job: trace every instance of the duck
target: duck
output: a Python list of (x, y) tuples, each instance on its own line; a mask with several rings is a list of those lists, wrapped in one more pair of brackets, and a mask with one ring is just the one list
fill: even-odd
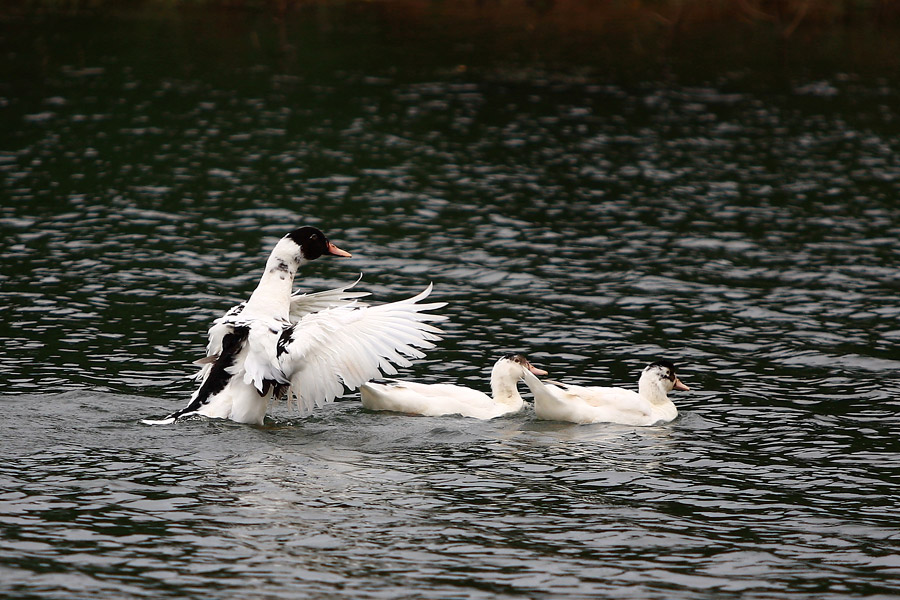
[(522, 411), (524, 402), (516, 386), (526, 373), (545, 376), (547, 372), (532, 365), (523, 354), (508, 354), (498, 359), (492, 369), (490, 381), (492, 396), (465, 386), (446, 384), (427, 384), (412, 382), (394, 381), (387, 383), (368, 382), (359, 387), (363, 408), (375, 411), (387, 411), (426, 416), (458, 415), (483, 420), (487, 420)]
[(209, 328), (206, 356), (195, 362), (201, 367), (194, 378), (199, 384), (186, 406), (160, 419), (144, 419), (148, 425), (169, 424), (182, 418), (196, 415), (230, 420), (241, 423), (262, 425), (271, 402), (282, 397), (296, 404), (302, 414), (329, 402), (375, 377), (398, 374), (397, 367), (411, 367), (411, 359), (424, 358), (424, 351), (433, 348), (443, 332), (432, 324), (447, 317), (429, 312), (444, 307), (446, 303), (422, 303), (433, 291), (432, 283), (414, 297), (374, 306), (359, 300), (369, 294), (352, 289), (359, 281), (335, 289), (312, 293), (294, 293), (293, 285), (299, 270), (309, 262), (325, 256), (350, 258), (352, 254), (339, 248), (318, 227), (304, 226), (292, 231), (279, 240), (270, 253), (258, 284), (249, 299), (231, 308)]
[(646, 426), (670, 422), (676, 418), (678, 411), (674, 403), (668, 398), (668, 393), (674, 390), (687, 391), (691, 389), (677, 378), (675, 365), (669, 360), (659, 360), (646, 366), (641, 373), (637, 392), (619, 387), (586, 387), (548, 381), (542, 381), (532, 374), (525, 373), (524, 381), (534, 396), (534, 410), (538, 419), (568, 422), (580, 424), (597, 423), (613, 423), (636, 426)]

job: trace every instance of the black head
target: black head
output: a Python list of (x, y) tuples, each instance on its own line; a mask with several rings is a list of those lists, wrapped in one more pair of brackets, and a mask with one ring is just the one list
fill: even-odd
[(666, 360), (659, 360), (650, 364), (647, 368), (658, 367), (668, 372), (667, 380), (674, 381), (677, 379), (675, 366), (673, 362)]
[(285, 236), (290, 239), (300, 247), (303, 257), (307, 260), (313, 260), (325, 255), (329, 255), (351, 257), (350, 253), (342, 250), (329, 241), (323, 232), (316, 227), (308, 226), (304, 226), (293, 231)]

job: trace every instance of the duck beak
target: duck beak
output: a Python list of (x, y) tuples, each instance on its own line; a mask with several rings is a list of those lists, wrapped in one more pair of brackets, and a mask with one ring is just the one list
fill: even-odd
[(340, 257), (349, 257), (353, 256), (350, 253), (339, 248), (332, 243), (328, 241), (326, 253), (332, 255)]
[(529, 363), (528, 368), (533, 374), (538, 375), (547, 375), (548, 373), (547, 371), (536, 367), (530, 364)]
[(676, 376), (674, 384), (673, 389), (683, 391), (690, 391), (690, 389), (687, 385), (683, 384)]

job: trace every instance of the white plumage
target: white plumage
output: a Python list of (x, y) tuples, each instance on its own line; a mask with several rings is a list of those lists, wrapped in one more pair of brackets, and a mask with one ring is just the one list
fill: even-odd
[(209, 333), (206, 357), (197, 362), (202, 367), (195, 377), (200, 383), (187, 406), (163, 419), (144, 421), (150, 424), (170, 423), (182, 416), (196, 414), (248, 423), (262, 424), (270, 401), (289, 394), (304, 411), (329, 402), (343, 393), (345, 386), (351, 390), (382, 373), (396, 374), (396, 366), (409, 367), (411, 358), (423, 358), (422, 350), (432, 348), (442, 332), (431, 324), (446, 317), (425, 312), (443, 307), (445, 303), (421, 303), (432, 291), (431, 284), (419, 295), (401, 301), (372, 307), (359, 301), (367, 292), (350, 291), (359, 281), (336, 289), (309, 294), (292, 294), (293, 281), (298, 269), (307, 262), (323, 255), (351, 256), (335, 246), (316, 228), (304, 227), (287, 234), (273, 249), (260, 282), (250, 298), (214, 321)]
[(306, 411), (330, 401), (342, 393), (344, 387), (353, 390), (379, 374), (395, 375), (398, 367), (407, 367), (412, 364), (410, 360), (425, 357), (420, 348), (429, 349), (439, 338), (440, 330), (429, 323), (444, 318), (425, 312), (443, 307), (444, 303), (419, 304), (433, 291), (430, 284), (423, 292), (411, 298), (392, 303), (375, 306), (360, 306), (353, 303), (340, 305), (303, 316), (292, 329), (288, 337), (283, 337), (284, 351), (280, 360), (282, 371), (290, 374), (290, 390), (302, 410)]
[(541, 419), (570, 422), (583, 424), (605, 422), (641, 426), (652, 425), (673, 420), (678, 414), (677, 408), (667, 396), (671, 390), (690, 390), (676, 377), (674, 364), (666, 360), (649, 364), (641, 374), (638, 392), (616, 387), (586, 387), (557, 383), (543, 382), (529, 373), (525, 374), (525, 382), (534, 395), (534, 406), (537, 417)]
[(525, 371), (542, 375), (547, 373), (531, 365), (523, 355), (507, 355), (496, 361), (491, 374), (492, 396), (467, 387), (447, 384), (424, 384), (412, 382), (393, 381), (387, 384), (368, 382), (359, 387), (364, 408), (380, 411), (389, 411), (428, 416), (457, 415), (486, 420), (517, 412), (523, 408), (524, 402), (517, 389), (517, 384), (524, 376)]
[(370, 296), (370, 292), (356, 291), (348, 291), (356, 286), (363, 279), (361, 274), (353, 283), (334, 289), (311, 293), (303, 293), (297, 292), (292, 295), (290, 301), (289, 317), (292, 322), (296, 322), (306, 315), (334, 307), (351, 304), (360, 307), (368, 306), (366, 304), (358, 301), (359, 298)]

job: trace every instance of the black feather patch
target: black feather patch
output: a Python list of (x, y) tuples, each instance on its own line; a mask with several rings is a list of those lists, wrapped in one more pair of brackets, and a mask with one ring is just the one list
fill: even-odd
[(289, 266), (286, 262), (282, 260), (278, 260), (278, 262), (276, 266), (271, 270), (276, 271), (281, 271), (286, 273), (290, 272), (290, 270)]
[(272, 379), (263, 379), (263, 390), (258, 392), (261, 397), (267, 395), (270, 389), (272, 390), (274, 398), (279, 399), (286, 394), (290, 384), (284, 384)]
[(663, 359), (650, 364), (649, 367), (661, 367), (669, 370), (669, 375), (668, 379), (674, 382), (676, 378), (675, 369), (675, 365), (670, 361)]
[(177, 418), (183, 415), (196, 411), (209, 402), (212, 397), (224, 390), (233, 375), (226, 370), (233, 365), (236, 357), (242, 348), (249, 334), (249, 326), (236, 326), (233, 332), (225, 335), (222, 342), (222, 350), (195, 397), (188, 406), (171, 414), (167, 418)]
[(294, 327), (292, 326), (283, 330), (281, 335), (277, 343), (276, 353), (276, 357), (279, 357), (287, 351), (287, 347), (293, 340), (292, 335), (294, 331)]

